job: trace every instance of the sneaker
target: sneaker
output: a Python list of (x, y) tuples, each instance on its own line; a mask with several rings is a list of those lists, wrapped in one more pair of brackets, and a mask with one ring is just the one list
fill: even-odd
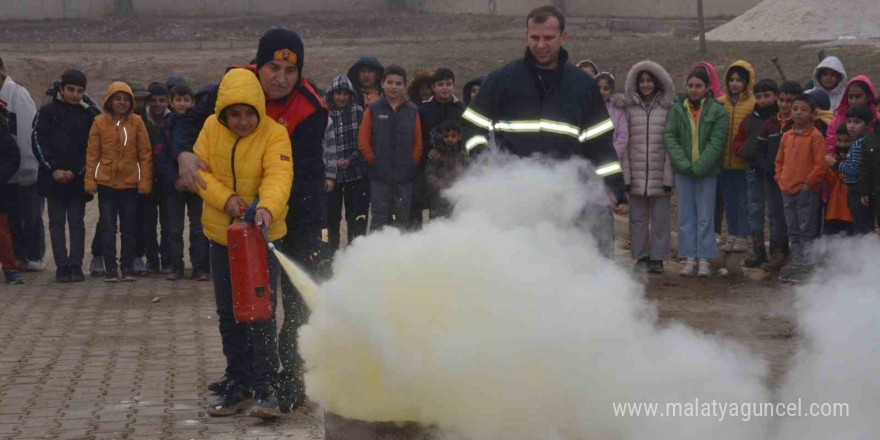
[(644, 273), (648, 271), (649, 269), (649, 260), (646, 256), (645, 258), (641, 258), (634, 264), (633, 268), (633, 272), (640, 273)]
[(104, 275), (104, 281), (110, 283), (115, 283), (119, 281), (119, 277), (117, 272), (114, 270), (112, 271), (107, 271)]
[(184, 271), (181, 269), (176, 271), (172, 271), (167, 275), (166, 279), (170, 281), (175, 281), (182, 280), (185, 278)]
[(135, 272), (133, 271), (123, 271), (122, 276), (119, 281), (126, 282), (133, 282), (137, 281), (137, 276)]
[(681, 269), (679, 273), (680, 276), (684, 276), (688, 277), (694, 275), (695, 271), (696, 262), (694, 258), (687, 258)]
[(227, 388), (231, 380), (225, 375), (218, 380), (209, 384), (206, 388), (211, 392), (217, 394), (222, 394)]
[(145, 276), (149, 274), (147, 267), (144, 263), (143, 259), (140, 257), (135, 257), (132, 262), (132, 268), (131, 272), (139, 276)]
[(45, 268), (45, 262), (41, 259), (34, 261), (29, 261), (24, 265), (24, 269), (29, 272), (42, 272)]
[(697, 275), (700, 277), (710, 277), (711, 273), (709, 261), (708, 259), (700, 259), (698, 265), (698, 271)]
[(193, 278), (194, 280), (202, 282), (210, 281), (211, 279), (210, 273), (205, 271), (198, 271), (194, 274)]
[(22, 285), (26, 283), (20, 271), (14, 270), (9, 271), (5, 271), (4, 273), (7, 284), (14, 285)]
[(93, 277), (99, 277), (103, 276), (105, 272), (104, 261), (102, 256), (93, 256), (90, 266), (90, 275)]
[(248, 416), (263, 419), (274, 419), (280, 417), (281, 414), (276, 393), (270, 386), (266, 390), (257, 390), (254, 395), (255, 402), (248, 412)]
[(783, 282), (790, 283), (796, 283), (803, 282), (805, 278), (804, 271), (800, 268), (791, 264), (788, 264), (780, 270), (779, 280)]
[(207, 410), (208, 414), (215, 416), (226, 416), (233, 415), (248, 407), (254, 403), (253, 394), (250, 390), (230, 381), (230, 383), (225, 391), (216, 398), (210, 405)]
[(72, 282), (81, 282), (85, 281), (85, 276), (80, 266), (69, 266), (70, 280)]
[(662, 275), (665, 271), (663, 261), (659, 260), (650, 260), (648, 264), (648, 269), (649, 273), (653, 274)]
[(57, 283), (67, 283), (71, 282), (70, 268), (66, 266), (59, 266), (56, 270), (55, 278)]
[(748, 251), (748, 241), (746, 237), (733, 237), (732, 241), (733, 243), (731, 247), (730, 252), (737, 253), (744, 253)]

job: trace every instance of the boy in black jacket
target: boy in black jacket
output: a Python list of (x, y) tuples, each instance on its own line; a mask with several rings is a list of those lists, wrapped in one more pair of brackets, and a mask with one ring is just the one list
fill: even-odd
[[(58, 94), (47, 104), (40, 109), (35, 118), (32, 146), (39, 164), (38, 191), (47, 198), (50, 236), (56, 267), (56, 281), (60, 283), (85, 281), (82, 267), (85, 243), (85, 229), (84, 220), (86, 203), (90, 198), (84, 190), (85, 161), (89, 135), (93, 120), (101, 112), (93, 103), (89, 104), (84, 98), (87, 81), (86, 76), (80, 71), (71, 69), (63, 73)], [(65, 229), (69, 225), (70, 234), (70, 250), (68, 254)]]
[[(768, 258), (764, 243), (764, 224), (766, 201), (765, 189), (758, 162), (756, 153), (758, 137), (766, 121), (777, 117), (779, 110), (777, 102), (779, 90), (776, 82), (770, 79), (764, 79), (757, 82), (753, 89), (756, 100), (754, 111), (741, 122), (737, 136), (732, 143), (736, 155), (747, 162), (748, 166), (746, 173), (747, 183), (749, 231), (752, 239), (752, 246), (746, 259), (744, 265), (750, 268), (756, 268), (767, 262)], [(770, 216), (770, 230), (775, 232), (777, 225), (776, 219)]]

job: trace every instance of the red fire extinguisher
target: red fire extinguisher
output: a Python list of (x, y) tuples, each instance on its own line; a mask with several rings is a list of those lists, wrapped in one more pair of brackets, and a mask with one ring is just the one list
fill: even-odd
[(260, 229), (253, 221), (257, 199), (248, 209), (243, 220), (238, 220), (227, 228), (227, 239), (233, 302), (233, 313), (236, 323), (249, 323), (262, 322), (270, 319), (273, 314), (272, 300), (269, 279), (267, 247), (268, 237), (264, 237), (265, 231)]

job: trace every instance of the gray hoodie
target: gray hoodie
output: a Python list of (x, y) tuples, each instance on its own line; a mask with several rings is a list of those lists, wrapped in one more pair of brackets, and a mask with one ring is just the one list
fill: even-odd
[(13, 81), (11, 77), (6, 76), (0, 89), (0, 104), (6, 107), (9, 112), (9, 129), (16, 141), (20, 150), (20, 167), (18, 172), (7, 182), (21, 186), (29, 186), (37, 183), (38, 171), (38, 164), (32, 149), (32, 126), (36, 112), (35, 103), (27, 90)]
[(828, 56), (818, 64), (814, 71), (812, 78), (814, 88), (806, 91), (807, 94), (814, 90), (822, 87), (820, 83), (819, 73), (821, 69), (827, 68), (836, 71), (841, 75), (841, 79), (837, 86), (831, 90), (826, 90), (823, 88), (827, 93), (831, 101), (831, 111), (836, 110), (844, 96), (848, 79), (848, 76), (840, 59), (834, 56)]

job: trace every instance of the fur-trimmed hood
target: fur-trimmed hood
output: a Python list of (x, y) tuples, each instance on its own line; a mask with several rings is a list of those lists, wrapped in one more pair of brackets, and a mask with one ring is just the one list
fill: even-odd
[(646, 71), (650, 72), (657, 80), (660, 84), (654, 85), (661, 89), (659, 96), (659, 105), (667, 108), (671, 106), (676, 96), (674, 83), (670, 74), (658, 63), (649, 60), (645, 60), (637, 63), (630, 69), (626, 77), (624, 85), (624, 92), (615, 96), (614, 101), (618, 107), (623, 108), (629, 105), (641, 105), (642, 102), (638, 92), (638, 76), (641, 72)]

